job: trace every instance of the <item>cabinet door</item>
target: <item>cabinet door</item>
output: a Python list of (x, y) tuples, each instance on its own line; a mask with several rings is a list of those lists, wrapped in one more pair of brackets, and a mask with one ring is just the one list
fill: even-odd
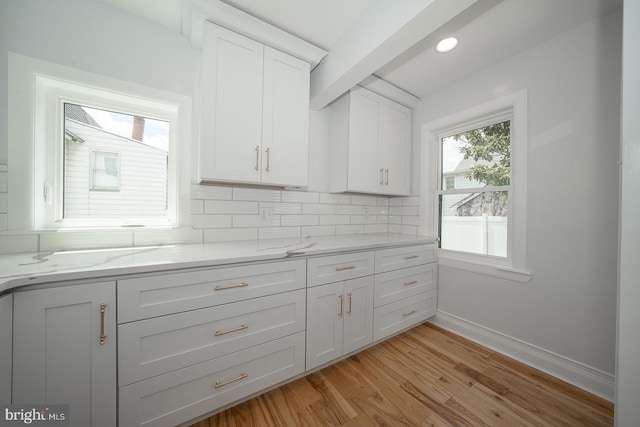
[(305, 62), (269, 47), (264, 47), (264, 84), (262, 150), (262, 183), (267, 184), (294, 186), (307, 186), (308, 181), (309, 97), (310, 65)]
[(212, 24), (205, 22), (204, 29), (201, 70), (201, 95), (202, 99), (200, 149), (200, 180), (206, 179), (246, 182), (260, 182), (262, 123), (263, 45), (245, 37)]
[[(115, 282), (100, 283), (17, 292), (14, 296), (14, 352), (13, 375), (13, 404), (69, 404), (70, 425), (75, 427), (98, 426), (113, 427), (116, 423), (116, 351)], [(101, 345), (101, 329), (106, 333), (106, 340)], [(106, 304), (105, 313), (101, 314), (101, 304)]]
[(11, 370), (12, 364), (12, 322), (13, 314), (12, 309), (13, 295), (10, 294), (0, 297), (0, 343), (3, 343), (0, 346), (0, 403), (11, 403), (11, 382), (12, 374)]
[(348, 167), (348, 189), (352, 191), (372, 192), (377, 193), (381, 192), (383, 175), (378, 166), (378, 141), (379, 103), (376, 95), (362, 88), (351, 90), (350, 99), (350, 109)]
[(355, 279), (344, 282), (344, 328), (343, 353), (348, 353), (358, 349), (372, 342), (373, 336), (373, 314), (374, 306), (373, 302), (374, 294), (374, 280), (373, 275), (361, 278)]
[(383, 170), (383, 188), (385, 193), (397, 195), (408, 195), (410, 191), (410, 136), (411, 110), (403, 106), (390, 101), (380, 103), (379, 126), (379, 141), (378, 148), (379, 168)]
[(339, 282), (310, 288), (307, 291), (307, 334), (306, 357), (306, 369), (308, 370), (337, 358), (343, 354), (343, 319), (345, 307), (344, 305), (343, 282)]

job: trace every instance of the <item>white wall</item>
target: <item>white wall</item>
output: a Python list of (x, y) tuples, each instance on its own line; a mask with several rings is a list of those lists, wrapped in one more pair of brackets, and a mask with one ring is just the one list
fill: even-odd
[(610, 378), (614, 371), (615, 354), (618, 186), (618, 174), (621, 49), (621, 11), (617, 10), (600, 19), (589, 22), (478, 73), (422, 100), (414, 111), (413, 191), (419, 190), (420, 126), (433, 120), (524, 89), (528, 90), (528, 130), (529, 134), (527, 224), (527, 266), (534, 274), (529, 283), (518, 283), (444, 267), (440, 269), (439, 310), (592, 368)]
[(637, 425), (640, 418), (640, 316), (638, 304), (640, 300), (640, 265), (639, 261), (640, 247), (640, 185), (640, 122), (637, 115), (640, 110), (640, 29), (640, 2), (633, 0), (624, 0), (623, 73), (622, 132), (621, 214), (620, 233), (619, 317), (616, 404), (615, 418), (617, 427)]

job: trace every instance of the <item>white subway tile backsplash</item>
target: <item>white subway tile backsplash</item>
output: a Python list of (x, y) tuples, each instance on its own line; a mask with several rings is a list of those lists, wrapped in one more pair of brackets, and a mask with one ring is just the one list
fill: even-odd
[(195, 214), (200, 214), (204, 213), (204, 200), (191, 199), (190, 204), (190, 213)]
[(281, 197), (281, 201), (284, 202), (312, 203), (319, 203), (319, 193), (310, 192), (294, 191), (283, 191)]
[(221, 200), (232, 200), (232, 187), (213, 186), (205, 185), (191, 185), (191, 199), (201, 199), (208, 200), (212, 199)]
[(336, 205), (332, 204), (302, 204), (302, 214), (317, 214), (330, 215), (336, 213)]
[(320, 193), (320, 203), (339, 204), (351, 204), (351, 196), (342, 194)]
[(378, 197), (374, 196), (370, 196), (352, 195), (351, 198), (351, 204), (354, 205), (368, 205), (373, 206), (377, 205), (377, 201)]
[(377, 199), (377, 205), (380, 206), (389, 206), (389, 198), (385, 197), (380, 197), (378, 198)]
[(198, 229), (215, 228), (230, 228), (232, 225), (232, 215), (217, 215), (195, 214), (191, 214), (191, 226)]
[(280, 226), (280, 215), (273, 215), (270, 217), (264, 219), (259, 215), (233, 215), (233, 227), (275, 227)]
[(336, 228), (336, 234), (338, 235), (351, 234), (363, 234), (365, 230), (364, 225), (365, 224), (362, 224), (358, 225), (337, 225)]
[(403, 204), (403, 198), (397, 197), (393, 197), (395, 198), (389, 198), (388, 201), (388, 206), (402, 206)]
[(208, 214), (259, 214), (259, 203), (250, 201), (238, 201), (216, 200), (204, 200), (204, 212)]
[(280, 224), (282, 227), (297, 226), (302, 226), (319, 225), (319, 219), (318, 215), (281, 215), (281, 220)]
[(392, 215), (418, 215), (418, 207), (416, 206), (394, 206), (389, 208), (389, 214)]
[(376, 224), (377, 222), (376, 216), (370, 215), (354, 215), (350, 216), (350, 223), (353, 224)]
[(420, 197), (418, 196), (409, 196), (411, 197), (406, 197), (402, 199), (403, 201), (403, 206), (419, 206), (420, 204)]
[(233, 200), (257, 201), (266, 202), (281, 202), (281, 191), (279, 190), (260, 189), (237, 187), (233, 187)]
[(321, 225), (317, 226), (308, 226), (302, 227), (301, 236), (302, 238), (315, 236), (332, 235), (336, 235), (336, 227), (332, 225)]
[(319, 215), (319, 225), (331, 225), (346, 224), (350, 224), (350, 215)]
[(407, 225), (393, 224), (389, 224), (388, 232), (392, 233), (396, 233), (413, 235), (417, 234), (417, 228), (419, 227)]
[(301, 235), (301, 227), (267, 227), (258, 229), (258, 239), (288, 238), (299, 238)]
[(406, 225), (410, 225), (419, 226), (420, 224), (420, 217), (418, 216), (403, 216), (402, 219), (402, 224)]
[(366, 224), (365, 227), (365, 234), (382, 233), (386, 233), (388, 229), (388, 225), (386, 224)]
[(302, 212), (301, 204), (299, 203), (262, 202), (261, 202), (260, 201), (259, 207), (260, 205), (260, 212), (264, 208), (271, 208), (273, 214), (291, 214), (289, 215), (297, 214), (301, 214)]
[(369, 215), (386, 215), (388, 212), (388, 207), (382, 206), (365, 206), (365, 212)]
[(212, 229), (204, 230), (204, 242), (207, 243), (231, 241), (254, 240), (258, 239), (258, 228), (228, 228), (226, 229)]
[(388, 219), (388, 223), (391, 224), (402, 224), (402, 216), (398, 215), (389, 215)]
[(336, 210), (337, 214), (358, 215), (364, 215), (365, 213), (365, 207), (360, 205), (338, 205)]

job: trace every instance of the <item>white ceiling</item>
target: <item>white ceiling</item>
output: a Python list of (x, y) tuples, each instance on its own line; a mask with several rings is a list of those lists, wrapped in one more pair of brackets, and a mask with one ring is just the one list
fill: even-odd
[[(438, 54), (433, 49), (437, 36), (444, 35), (446, 25), (373, 74), (420, 98), (424, 97), (436, 90), (555, 36), (595, 17), (621, 6), (623, 0), (478, 0), (489, 8), (478, 16), (458, 20), (453, 32), (460, 40), (459, 47), (447, 54)], [(317, 46), (330, 51), (345, 33), (374, 3), (392, 0), (221, 0), (226, 3), (303, 39)], [(101, 0), (112, 5), (155, 21), (179, 31), (182, 23), (181, 0)]]

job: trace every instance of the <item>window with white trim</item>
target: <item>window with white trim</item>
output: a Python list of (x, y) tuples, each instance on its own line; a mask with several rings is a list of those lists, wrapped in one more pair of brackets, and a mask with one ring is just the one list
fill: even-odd
[(520, 91), (422, 125), (422, 144), (423, 150), (422, 167), (424, 172), (421, 199), (421, 233), (440, 238), (439, 262), (444, 265), (520, 281), (528, 281), (531, 275), (526, 269), (527, 100), (526, 91)]
[(10, 201), (13, 215), (9, 222), (9, 230), (72, 229), (76, 230), (121, 227), (179, 227), (188, 225), (191, 140), (189, 136), (191, 100), (186, 96), (10, 53), (9, 58), (9, 101), (13, 106), (9, 113), (9, 155), (12, 160)]

